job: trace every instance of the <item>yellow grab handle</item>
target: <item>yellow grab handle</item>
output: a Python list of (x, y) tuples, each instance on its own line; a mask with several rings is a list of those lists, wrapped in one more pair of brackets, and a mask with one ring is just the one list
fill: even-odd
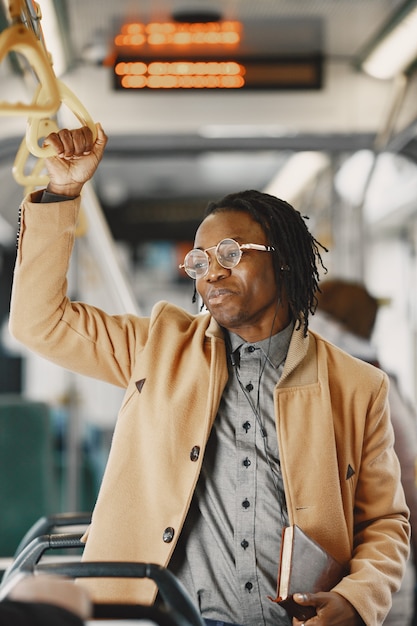
[(33, 32), (29, 30), (22, 24), (16, 24), (3, 31), (0, 35), (0, 63), (3, 57), (11, 51), (15, 51), (23, 54), (38, 77), (40, 84), (37, 96), (29, 105), (21, 102), (11, 103), (4, 101), (0, 101), (0, 115), (24, 115), (39, 118), (53, 116), (60, 106), (60, 96), (56, 78), (52, 68), (52, 63), (40, 41)]
[[(12, 171), (15, 181), (20, 185), (33, 187), (38, 186), (44, 186), (48, 184), (49, 178), (47, 174), (41, 174), (44, 167), (44, 159), (37, 159), (37, 160), (30, 174), (25, 174), (25, 168), (30, 154), (25, 137), (21, 143), (16, 155)], [(52, 132), (58, 132), (58, 127), (55, 121), (48, 119), (39, 120), (39, 129), (43, 136), (46, 136)]]
[[(67, 105), (71, 112), (76, 116), (83, 126), (88, 126), (93, 134), (93, 140), (95, 141), (97, 137), (97, 131), (95, 123), (83, 105), (68, 87), (58, 79), (57, 82), (61, 102)], [(47, 146), (43, 147), (39, 145), (39, 139), (45, 137), (44, 128), (42, 124), (42, 120), (35, 118), (30, 118), (28, 122), (26, 134), (26, 141), (28, 149), (33, 155), (44, 158), (54, 156), (55, 152), (52, 146)], [(38, 99), (42, 100), (44, 95), (41, 89), (38, 95)]]

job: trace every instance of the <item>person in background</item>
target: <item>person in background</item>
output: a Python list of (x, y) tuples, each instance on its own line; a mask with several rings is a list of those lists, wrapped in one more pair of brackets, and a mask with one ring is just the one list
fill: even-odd
[[(85, 560), (143, 561), (166, 566), (181, 580), (208, 626), (291, 626), (286, 610), (268, 598), (275, 594), (283, 526), (297, 524), (348, 568), (348, 574), (330, 591), (296, 594), (295, 601), (315, 608), (312, 626), (375, 626), (382, 623), (391, 606), (391, 595), (400, 585), (409, 551), (409, 522), (387, 407), (388, 380), (385, 373), (342, 352), (308, 329), (309, 315), (315, 308), (321, 260), (320, 245), (309, 231), (301, 214), (285, 201), (255, 190), (240, 191), (210, 204), (195, 235), (194, 246), (182, 264), (206, 310), (194, 315), (168, 302), (157, 302), (149, 318), (128, 314), (112, 316), (94, 306), (68, 299), (66, 278), (84, 183), (91, 179), (104, 153), (107, 137), (99, 124), (95, 142), (89, 129), (62, 130), (47, 137), (46, 143), (53, 146), (57, 155), (46, 160), (50, 181), (46, 190), (36, 191), (22, 203), (9, 326), (16, 339), (61, 366), (127, 389), (116, 424), (110, 454), (82, 555)], [(153, 604), (157, 590), (151, 580), (85, 580), (94, 601)], [(292, 626), (304, 624), (294, 617)]]
[[(310, 326), (333, 343), (355, 357), (380, 367), (377, 351), (372, 338), (379, 307), (378, 299), (372, 296), (363, 284), (337, 278), (337, 279), (322, 281), (318, 295), (318, 306), (315, 314), (311, 319)], [(414, 591), (416, 582), (417, 534), (417, 488), (416, 479), (417, 457), (417, 415), (415, 410), (401, 392), (396, 379), (391, 373), (387, 372), (390, 378), (389, 401), (392, 421), (395, 437), (394, 448), (401, 464), (401, 479), (410, 513), (411, 531), (411, 554), (400, 590), (393, 597), (393, 607), (384, 622), (384, 626), (410, 626), (416, 624)]]
[(88, 594), (85, 589), (71, 581), (53, 576), (25, 576), (19, 579), (8, 594), (0, 603), (0, 626), (83, 626), (85, 620), (92, 616), (92, 604)]

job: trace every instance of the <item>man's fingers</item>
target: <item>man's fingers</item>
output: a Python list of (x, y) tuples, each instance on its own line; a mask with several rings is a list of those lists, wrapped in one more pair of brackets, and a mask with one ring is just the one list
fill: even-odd
[(72, 130), (62, 129), (56, 133), (52, 133), (45, 139), (44, 146), (48, 145), (52, 146), (59, 157), (68, 159), (74, 157), (79, 157), (88, 154), (92, 151), (94, 144), (92, 131), (86, 126)]
[(97, 123), (96, 126), (97, 132), (97, 136), (96, 143), (102, 145), (106, 145), (108, 139), (100, 123)]
[(51, 133), (44, 139), (43, 143), (43, 147), (52, 146), (58, 156), (62, 155), (64, 151), (64, 149), (61, 141), (58, 134), (54, 132), (55, 133)]
[(74, 148), (74, 156), (81, 156), (84, 154), (89, 154), (92, 150), (94, 145), (93, 134), (89, 127), (86, 126), (79, 128), (72, 131), (72, 136)]
[(100, 124), (97, 122), (96, 127), (97, 135), (95, 143), (93, 147), (93, 151), (99, 162), (103, 155), (108, 139)]

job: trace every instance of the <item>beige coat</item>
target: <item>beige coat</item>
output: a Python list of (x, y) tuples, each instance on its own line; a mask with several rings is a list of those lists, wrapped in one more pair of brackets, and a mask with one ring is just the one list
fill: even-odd
[[(26, 201), (23, 205), (20, 238), (11, 307), (10, 330), (25, 345), (63, 367), (127, 388), (117, 422), (110, 456), (95, 510), (84, 554), (86, 560), (125, 560), (167, 564), (175, 548), (199, 475), (205, 447), (228, 375), (222, 330), (209, 315), (193, 316), (166, 302), (156, 305), (149, 319), (132, 316), (110, 316), (91, 306), (67, 300), (65, 278), (73, 241), (79, 201), (53, 204), (33, 204)], [(290, 521), (301, 526), (340, 560), (349, 563), (350, 573), (335, 589), (355, 606), (368, 626), (381, 624), (391, 602), (391, 592), (398, 588), (408, 553), (408, 512), (400, 483), (399, 465), (393, 449), (393, 436), (387, 401), (388, 379), (381, 371), (349, 356), (312, 332), (306, 337), (296, 329), (292, 338), (283, 374), (274, 392), (278, 443)], [(152, 602), (155, 589), (150, 581), (111, 580), (90, 582), (96, 600), (104, 601)]]

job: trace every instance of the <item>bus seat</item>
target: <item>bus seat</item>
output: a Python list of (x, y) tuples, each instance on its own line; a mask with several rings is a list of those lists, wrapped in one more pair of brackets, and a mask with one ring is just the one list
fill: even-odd
[(0, 394), (0, 557), (13, 556), (19, 543), (29, 527), (42, 516), (59, 510), (58, 490), (53, 452), (54, 448), (54, 436), (50, 408), (46, 403), (27, 400), (18, 395)]

